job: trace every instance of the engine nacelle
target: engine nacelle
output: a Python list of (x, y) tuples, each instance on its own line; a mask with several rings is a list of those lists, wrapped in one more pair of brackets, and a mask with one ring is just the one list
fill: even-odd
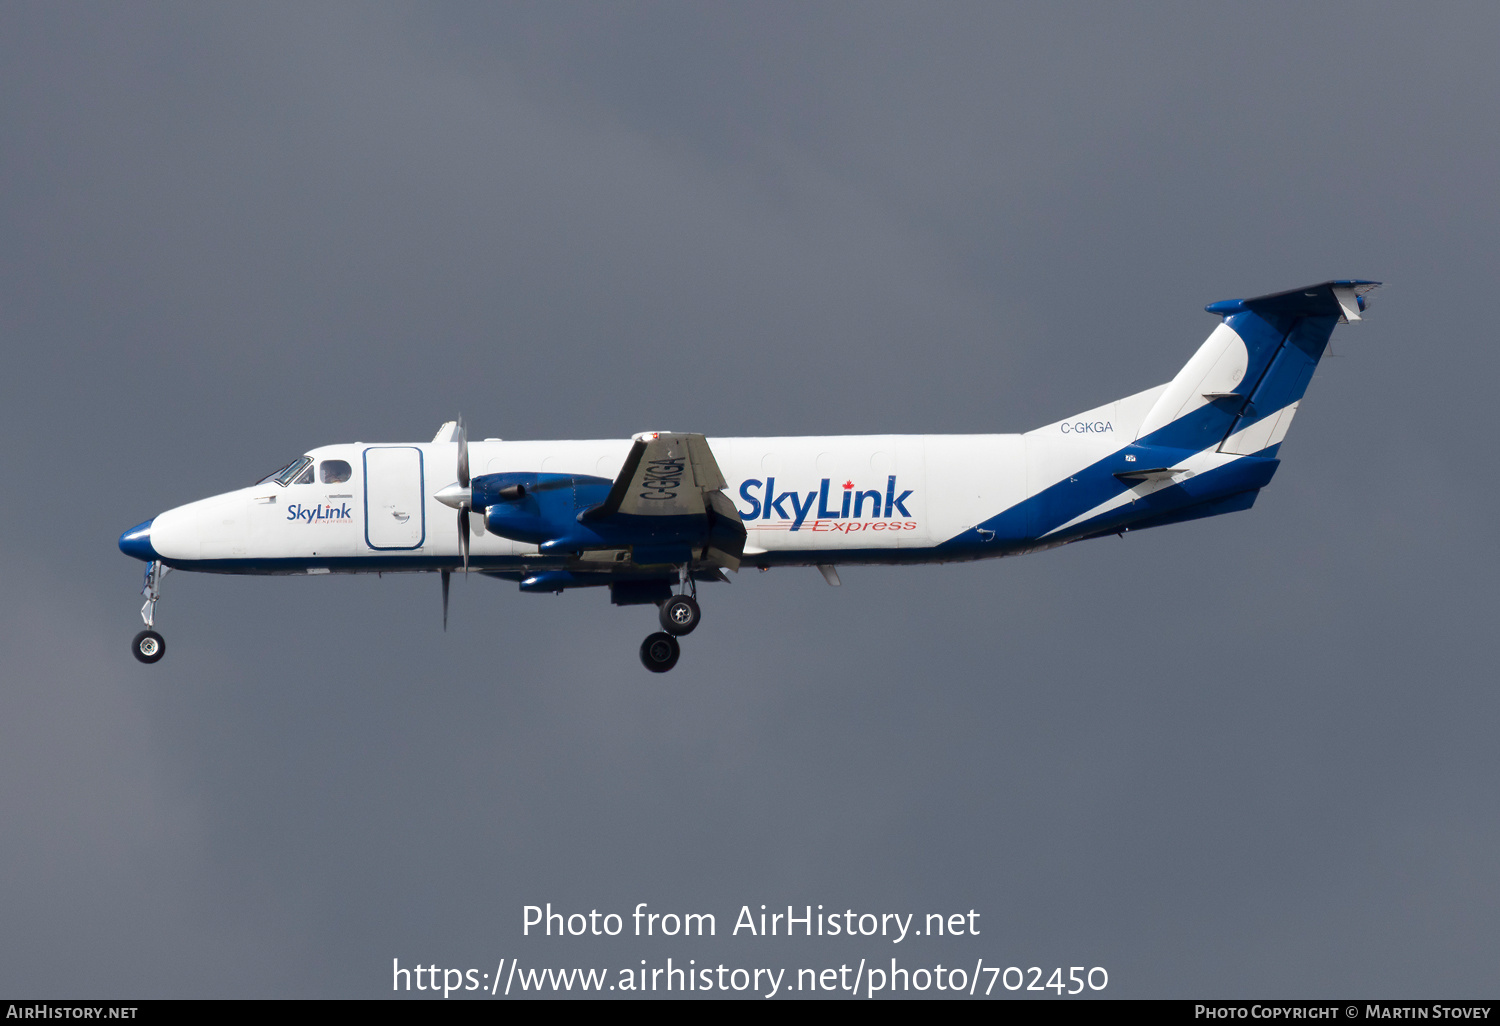
[(532, 472), (520, 473), (510, 472), (477, 476), (472, 482), (473, 508), (484, 512), (486, 529), (500, 536), (531, 544), (540, 544), (552, 539), (578, 532), (578, 514), (604, 501), (612, 484), (607, 478)]

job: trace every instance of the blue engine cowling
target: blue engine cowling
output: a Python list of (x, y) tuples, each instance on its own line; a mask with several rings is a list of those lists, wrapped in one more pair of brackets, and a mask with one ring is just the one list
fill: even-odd
[(713, 547), (737, 560), (743, 550), (746, 535), (731, 502), (719, 494), (708, 495), (705, 513), (676, 516), (646, 516), (617, 513), (600, 516), (596, 509), (605, 502), (615, 482), (590, 476), (528, 472), (512, 472), (478, 476), (470, 483), (474, 509), (484, 511), (486, 528), (499, 536), (537, 545), (543, 555), (565, 555), (591, 549), (631, 549), (634, 564), (649, 565), (690, 563)]
[(510, 472), (484, 475), (474, 478), (471, 484), (474, 509), (484, 511), (486, 529), (506, 538), (537, 545), (577, 532), (578, 514), (603, 502), (613, 483), (608, 479), (586, 476), (528, 472), (522, 473)]

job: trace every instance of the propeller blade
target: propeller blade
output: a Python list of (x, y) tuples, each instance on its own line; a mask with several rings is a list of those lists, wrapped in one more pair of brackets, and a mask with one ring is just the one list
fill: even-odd
[(448, 616), (449, 592), (450, 580), (450, 572), (444, 569), (441, 573), (442, 598), (443, 616), (443, 629), (446, 631)]
[(470, 483), (469, 462), (466, 432), (461, 415), (457, 423), (458, 480), (460, 485), (465, 489), (469, 489)]
[(468, 572), (471, 527), (468, 510), (465, 508), (458, 511), (458, 532), (464, 572)]

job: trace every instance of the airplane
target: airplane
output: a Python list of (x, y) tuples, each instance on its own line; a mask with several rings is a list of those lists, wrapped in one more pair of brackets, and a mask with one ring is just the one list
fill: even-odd
[(436, 571), (441, 579), (444, 630), (452, 573), (472, 573), (517, 582), (522, 593), (554, 593), (583, 588), (607, 589), (615, 606), (656, 605), (660, 627), (640, 645), (640, 660), (650, 672), (667, 672), (679, 661), (681, 639), (700, 623), (697, 584), (729, 581), (726, 571), (813, 565), (836, 587), (841, 565), (942, 563), (1019, 555), (1075, 542), (1249, 509), (1278, 467), (1280, 446), (1336, 324), (1358, 322), (1379, 281), (1336, 280), (1289, 291), (1207, 305), (1222, 320), (1171, 381), (1022, 434), (708, 438), (702, 433), (650, 431), (617, 441), (468, 441), (462, 419), (445, 423), (429, 443), (350, 443), (313, 448), (253, 485), (170, 509), (120, 535), (120, 550), (146, 563), (142, 630), (131, 642), (137, 660), (155, 664), (166, 650), (154, 620), (163, 577), (170, 569), (230, 574), (308, 575)]

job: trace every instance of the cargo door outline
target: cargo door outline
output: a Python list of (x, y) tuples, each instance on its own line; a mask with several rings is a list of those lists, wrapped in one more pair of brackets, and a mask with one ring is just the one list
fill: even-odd
[[(422, 450), (414, 446), (383, 446), (366, 448), (362, 454), (366, 544), (371, 549), (381, 551), (418, 550), (425, 544), (425, 468)], [(377, 544), (371, 534), (372, 520), (377, 523), (376, 535), (381, 536), (383, 523), (378, 518), (393, 511), (406, 512), (419, 519), (415, 542), (411, 544)], [(381, 464), (387, 460), (377, 455), (377, 474), (371, 473), (370, 458), (372, 454), (415, 453), (415, 466), (385, 468)], [(410, 529), (402, 522), (406, 538), (381, 537), (382, 541), (410, 539)], [(415, 470), (415, 481), (399, 472), (404, 469)], [(379, 475), (375, 497), (371, 496), (371, 483)], [(387, 535), (397, 533), (386, 527)], [(400, 510), (404, 505), (410, 510)]]

